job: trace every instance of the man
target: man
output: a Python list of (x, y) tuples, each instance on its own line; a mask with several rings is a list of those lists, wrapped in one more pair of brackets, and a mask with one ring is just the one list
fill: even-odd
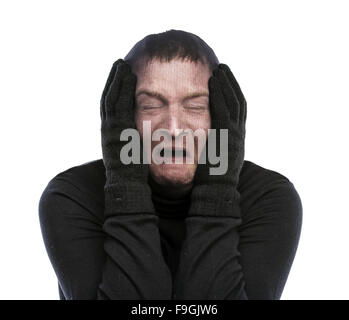
[[(281, 174), (261, 167), (244, 159), (245, 124), (247, 111), (245, 98), (235, 78), (227, 65), (220, 63), (211, 48), (196, 35), (178, 30), (171, 30), (160, 34), (150, 35), (137, 43), (126, 57), (115, 62), (110, 73), (101, 99), (102, 137), (103, 159), (74, 167), (59, 174), (50, 181), (41, 198), (39, 209), (41, 226), (46, 247), (52, 264), (58, 278), (61, 299), (279, 299), (281, 295), (297, 249), (302, 223), (302, 208), (300, 199), (292, 183)], [(151, 124), (151, 134), (159, 129), (167, 132), (173, 143), (183, 132), (200, 130), (207, 134), (207, 143), (215, 141), (218, 151), (225, 151), (219, 133), (222, 128), (228, 131), (227, 150), (228, 165), (225, 174), (210, 174), (211, 163), (198, 161), (208, 151), (194, 138), (194, 148), (189, 148), (186, 140), (180, 149), (183, 153), (192, 155), (193, 163), (155, 163), (153, 158), (147, 163), (149, 153), (141, 153), (142, 162), (125, 164), (122, 160), (122, 150), (128, 142), (121, 137), (125, 130), (134, 129), (140, 134), (142, 145), (149, 144), (152, 152), (162, 142), (146, 139), (143, 128), (147, 122)], [(184, 160), (175, 151), (174, 144), (169, 145), (167, 140), (160, 155), (164, 157), (164, 149), (170, 149), (169, 160)], [(212, 129), (217, 130), (214, 140), (208, 140)]]

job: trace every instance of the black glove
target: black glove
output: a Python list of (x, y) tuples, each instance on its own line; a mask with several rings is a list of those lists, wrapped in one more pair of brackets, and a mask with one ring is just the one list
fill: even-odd
[(147, 183), (148, 173), (148, 165), (141, 162), (140, 164), (123, 164), (120, 158), (120, 152), (122, 148), (129, 141), (120, 141), (121, 132), (125, 129), (131, 128), (136, 129), (134, 117), (135, 109), (135, 91), (137, 79), (136, 75), (131, 72), (131, 67), (122, 59), (118, 59), (113, 65), (106, 83), (101, 100), (101, 114), (102, 124), (101, 128), (103, 159), (106, 171), (105, 199), (106, 215), (111, 210), (124, 213), (138, 212), (140, 208), (142, 212), (153, 212), (153, 207), (151, 203), (151, 190)]
[(236, 211), (240, 197), (237, 188), (240, 173), (244, 159), (244, 148), (246, 116), (247, 112), (246, 101), (242, 92), (233, 74), (227, 65), (223, 64), (219, 64), (213, 71), (213, 75), (209, 80), (209, 91), (211, 122), (211, 128), (216, 130), (216, 144), (219, 155), (220, 151), (220, 134), (219, 129), (228, 129), (228, 168), (226, 173), (222, 175), (209, 175), (209, 168), (213, 166), (207, 160), (205, 164), (198, 164), (194, 179), (194, 187), (192, 193), (192, 204), (189, 215), (209, 215), (213, 216), (229, 214)]

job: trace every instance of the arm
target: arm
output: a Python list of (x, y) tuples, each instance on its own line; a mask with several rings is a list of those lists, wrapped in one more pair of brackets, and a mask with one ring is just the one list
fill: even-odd
[(271, 300), (280, 299), (284, 287), (294, 259), (298, 245), (302, 223), (302, 207), (301, 200), (296, 190), (291, 182), (281, 175), (277, 175), (271, 180), (259, 183), (264, 183), (261, 193), (257, 200), (248, 205), (242, 217), (242, 226), (239, 230), (240, 239), (239, 244), (240, 258), (245, 284), (245, 289), (249, 299), (266, 299)]
[(203, 215), (191, 216), (186, 218), (187, 234), (182, 248), (180, 260), (180, 267), (175, 280), (176, 299), (256, 299), (269, 300), (280, 299), (284, 287), (296, 252), (300, 235), (302, 222), (302, 206), (299, 196), (292, 183), (285, 179), (278, 179), (265, 186), (260, 198), (240, 216), (240, 210), (230, 212), (230, 216), (224, 216), (224, 208), (220, 217), (204, 216), (207, 211), (204, 207), (200, 209)]
[(130, 66), (120, 59), (113, 65), (101, 102), (102, 132), (102, 142), (103, 158), (106, 170), (105, 201), (105, 220), (103, 228), (107, 236), (103, 246), (106, 253), (106, 261), (104, 266), (97, 296), (102, 299), (170, 299), (172, 291), (172, 284), (171, 275), (162, 255), (158, 225), (158, 218), (155, 213), (151, 198), (151, 189), (147, 182), (148, 176), (148, 164), (123, 164), (120, 157), (121, 148), (126, 144), (120, 136), (124, 129), (136, 128), (134, 118), (134, 97), (137, 77), (131, 72)]
[(60, 282), (61, 287), (68, 299), (170, 299), (172, 289), (171, 276), (161, 252), (158, 219), (151, 200), (150, 188), (147, 182), (147, 168), (140, 165), (123, 166), (120, 160), (120, 149), (122, 145), (120, 134), (123, 128), (133, 128), (133, 99), (136, 80), (129, 67), (119, 59), (113, 66), (103, 93), (101, 103), (103, 160), (106, 170), (106, 183), (104, 189), (104, 216), (98, 225), (86, 204), (88, 195), (82, 196), (84, 201), (77, 201), (71, 196), (81, 194), (80, 190), (70, 184), (60, 184), (59, 188), (68, 191), (63, 194), (52, 189), (46, 190), (40, 202), (40, 215), (45, 242), (50, 258)]
[(44, 241), (51, 263), (58, 279), (62, 297), (68, 300), (95, 299), (148, 299), (152, 297), (160, 300), (170, 296), (169, 274), (161, 253), (159, 234), (157, 224), (158, 217), (146, 212), (142, 209), (130, 215), (124, 215), (107, 220), (103, 220), (103, 206), (94, 200), (96, 195), (87, 193), (80, 184), (75, 184), (74, 180), (58, 176), (49, 183), (42, 195), (39, 205), (39, 212), (41, 228)]
[(106, 262), (103, 269), (102, 276), (102, 280), (99, 286), (98, 295), (99, 298), (116, 299), (170, 299), (171, 295), (171, 276), (162, 255), (160, 245), (160, 238), (158, 228), (158, 217), (150, 212), (143, 210), (119, 216), (118, 214), (106, 219), (104, 227), (107, 237), (104, 243), (104, 247), (106, 254)]
[[(186, 238), (182, 247), (179, 267), (174, 282), (175, 299), (252, 299), (256, 298), (267, 299), (278, 298), (281, 294), (297, 246), (300, 227), (299, 219), (301, 208), (298, 195), (287, 181), (270, 191), (266, 191), (263, 197), (245, 214), (252, 220), (242, 227), (241, 201), (237, 186), (243, 161), (246, 113), (246, 101), (232, 73), (226, 65), (221, 65), (214, 72), (209, 81), (212, 128), (228, 128), (228, 151), (229, 167), (227, 173), (221, 176), (212, 176), (208, 174), (208, 166), (199, 164), (195, 175), (191, 206), (186, 221)], [(243, 271), (247, 270), (247, 282)]]
[[(192, 206), (195, 206), (195, 202), (199, 202), (186, 219), (186, 237), (182, 247), (179, 266), (175, 279), (174, 285), (175, 299), (247, 299), (244, 280), (241, 266), (238, 259), (240, 255), (238, 250), (239, 238), (238, 228), (242, 222), (239, 216), (239, 209), (231, 210), (233, 208), (224, 208), (225, 204), (219, 205), (220, 199), (220, 195), (216, 194), (217, 198), (214, 198), (212, 193), (207, 193), (201, 192), (202, 198), (199, 197), (192, 201)], [(217, 206), (214, 210), (218, 213), (210, 216), (207, 208)]]
[[(210, 144), (217, 143), (214, 152), (227, 157), (228, 163), (228, 170), (223, 174), (215, 174), (210, 171), (208, 160), (203, 163), (199, 161), (194, 178), (194, 186), (191, 196), (191, 206), (186, 219), (186, 237), (182, 250), (180, 262), (174, 285), (176, 298), (189, 299), (193, 298), (198, 299), (248, 299), (244, 290), (244, 284), (238, 258), (239, 254), (237, 250), (239, 239), (237, 229), (241, 223), (241, 216), (239, 203), (240, 195), (237, 190), (238, 181), (244, 158), (244, 147), (246, 112), (246, 102), (234, 77), (226, 65), (220, 64), (214, 71), (209, 80), (209, 90), (211, 126), (216, 132), (216, 137), (209, 132), (204, 152), (208, 152)], [(220, 128), (228, 132), (228, 140), (224, 141)]]

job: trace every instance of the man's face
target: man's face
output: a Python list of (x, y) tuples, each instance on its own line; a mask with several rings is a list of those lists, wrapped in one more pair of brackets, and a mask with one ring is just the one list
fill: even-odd
[[(158, 60), (152, 60), (149, 64), (141, 66), (135, 73), (137, 75), (136, 98), (136, 112), (135, 117), (137, 129), (142, 137), (143, 129), (143, 121), (150, 121), (152, 134), (156, 129), (164, 129), (168, 130), (171, 136), (172, 143), (171, 147), (175, 147), (175, 136), (183, 136), (183, 132), (175, 130), (180, 129), (184, 130), (191, 129), (193, 132), (198, 129), (204, 129), (206, 136), (210, 127), (209, 96), (208, 81), (211, 75), (208, 65), (178, 59), (174, 59), (169, 62), (162, 62)], [(155, 180), (161, 184), (187, 184), (192, 182), (198, 162), (198, 157), (202, 149), (199, 144), (196, 138), (193, 150), (184, 138), (184, 146), (180, 149), (186, 149), (186, 151), (193, 160), (193, 163), (187, 163), (181, 156), (181, 164), (171, 163), (156, 164), (153, 160), (149, 166), (150, 172)], [(164, 139), (158, 141), (152, 141), (151, 146), (152, 152), (157, 144), (161, 143)], [(175, 162), (175, 158), (172, 158), (172, 162)]]

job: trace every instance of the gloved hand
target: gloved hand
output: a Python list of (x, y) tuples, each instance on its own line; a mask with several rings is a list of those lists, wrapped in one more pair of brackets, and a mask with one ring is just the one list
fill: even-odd
[(209, 91), (211, 122), (211, 128), (216, 130), (216, 140), (217, 154), (224, 150), (220, 150), (220, 134), (219, 129), (228, 129), (228, 168), (226, 173), (222, 175), (209, 175), (209, 169), (212, 165), (208, 161), (206, 156), (206, 164), (198, 164), (194, 179), (194, 187), (192, 193), (192, 198), (193, 204), (188, 215), (225, 215), (224, 212), (230, 213), (237, 208), (240, 197), (237, 188), (240, 172), (243, 164), (244, 158), (245, 127), (247, 111), (246, 101), (242, 92), (232, 72), (226, 64), (220, 64), (213, 71), (213, 75), (209, 80)]
[[(102, 123), (101, 128), (103, 159), (106, 171), (105, 199), (106, 213), (110, 211), (119, 211), (123, 213), (135, 212), (146, 203), (150, 202), (146, 199), (151, 197), (150, 189), (147, 183), (148, 173), (148, 165), (141, 162), (140, 164), (123, 164), (120, 158), (120, 154), (122, 147), (129, 141), (121, 141), (120, 136), (123, 130), (130, 128), (136, 129), (134, 117), (135, 111), (135, 91), (137, 79), (136, 75), (131, 72), (131, 67), (122, 59), (118, 59), (113, 65), (106, 83), (101, 100), (101, 115)], [(154, 209), (150, 205), (146, 205), (141, 211), (150, 210)]]

